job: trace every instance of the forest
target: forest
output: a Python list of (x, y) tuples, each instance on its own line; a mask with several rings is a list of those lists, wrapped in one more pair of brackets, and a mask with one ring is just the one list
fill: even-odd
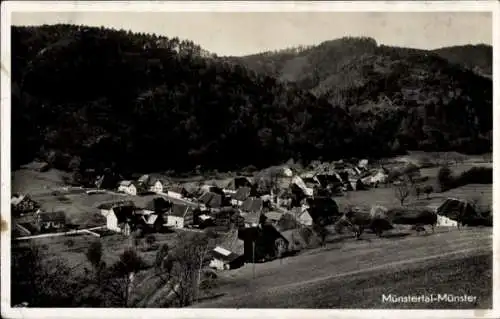
[(103, 169), (112, 167), (124, 174), (131, 172), (175, 170), (181, 172), (206, 169), (235, 170), (249, 166), (266, 167), (292, 159), (304, 163), (314, 160), (331, 160), (349, 157), (375, 158), (403, 153), (408, 150), (453, 150), (466, 153), (489, 152), (492, 147), (492, 80), (476, 72), (485, 65), (474, 67), (472, 58), (460, 63), (460, 54), (446, 52), (453, 61), (435, 52), (383, 46), (368, 38), (342, 38), (317, 45), (242, 57), (220, 57), (187, 40), (121, 30), (71, 25), (45, 25), (34, 27), (12, 27), (12, 161), (13, 169), (38, 157), (63, 170)]

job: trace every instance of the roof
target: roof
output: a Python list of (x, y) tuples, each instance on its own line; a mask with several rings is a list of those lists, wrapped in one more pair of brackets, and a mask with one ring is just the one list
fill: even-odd
[(259, 212), (262, 210), (263, 206), (263, 200), (259, 198), (247, 198), (243, 203), (241, 207), (241, 210), (245, 212)]
[(236, 192), (232, 198), (239, 201), (244, 201), (250, 196), (251, 192), (251, 188), (249, 187), (240, 187)]
[(267, 219), (275, 221), (280, 220), (283, 214), (279, 212), (273, 211), (269, 212), (268, 211), (265, 215)]
[(119, 185), (121, 186), (125, 186), (127, 187), (131, 185), (132, 185), (132, 181), (131, 181), (125, 180), (127, 181), (120, 181)]
[(231, 262), (242, 256), (237, 254), (223, 248), (219, 246), (218, 246), (212, 250), (211, 253), (214, 258), (217, 259), (221, 260), (225, 262)]
[(116, 207), (125, 206), (131, 206), (135, 207), (135, 204), (131, 201), (128, 200), (124, 201), (119, 201), (113, 202), (103, 203), (97, 206), (98, 209), (104, 209), (108, 210)]
[(170, 215), (179, 217), (183, 217), (192, 210), (192, 207), (187, 205), (179, 204), (174, 204), (173, 203), (172, 208)]
[(219, 247), (223, 248), (234, 253), (238, 255), (244, 255), (244, 241), (238, 238), (238, 230), (231, 230), (233, 231), (229, 231), (225, 236), (224, 234), (222, 241), (219, 243)]
[(186, 189), (183, 185), (177, 184), (168, 187), (168, 191), (175, 192), (181, 194), (188, 191)]
[(250, 187), (252, 184), (248, 178), (246, 177), (237, 177), (233, 179), (227, 184), (226, 188), (232, 190), (238, 190), (239, 188), (246, 187)]
[(38, 214), (39, 217), (41, 221), (62, 221), (64, 222), (66, 218), (65, 213), (62, 211), (46, 212), (40, 211)]
[(143, 208), (144, 210), (153, 211), (161, 210), (165, 210), (167, 209), (169, 205), (169, 201), (165, 199), (162, 197), (155, 197), (146, 203)]
[(222, 195), (211, 192), (207, 192), (200, 196), (198, 200), (207, 206), (209, 206), (212, 208), (216, 208), (221, 207), (222, 203)]
[(245, 223), (252, 224), (258, 224), (260, 219), (260, 212), (250, 212), (248, 213), (243, 213), (241, 214), (244, 219)]
[(145, 218), (147, 224), (151, 225), (154, 224), (158, 217), (158, 215), (154, 214), (150, 214), (152, 215), (147, 216), (147, 218)]

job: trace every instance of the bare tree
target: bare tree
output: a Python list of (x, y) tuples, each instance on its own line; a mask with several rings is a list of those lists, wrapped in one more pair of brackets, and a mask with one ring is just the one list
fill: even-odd
[(399, 201), (402, 207), (403, 205), (404, 207), (404, 203), (411, 193), (411, 187), (408, 182), (409, 181), (403, 181), (398, 184), (394, 186), (395, 195), (396, 197)]
[(135, 275), (140, 269), (144, 267), (145, 263), (136, 252), (134, 249), (128, 248), (120, 255), (120, 259), (114, 264), (107, 269), (106, 281), (104, 283), (104, 290), (112, 294), (115, 298), (118, 305), (122, 307), (130, 307), (130, 298), (133, 286)]
[(167, 246), (162, 246), (156, 256), (155, 267), (158, 275), (165, 284), (169, 284), (171, 288), (171, 294), (175, 296), (178, 307), (185, 307), (191, 305), (199, 295), (199, 289), (201, 281), (201, 276), (203, 268), (206, 264), (210, 250), (214, 247), (219, 239), (216, 233), (208, 231), (204, 233), (180, 233), (175, 251), (171, 252)]

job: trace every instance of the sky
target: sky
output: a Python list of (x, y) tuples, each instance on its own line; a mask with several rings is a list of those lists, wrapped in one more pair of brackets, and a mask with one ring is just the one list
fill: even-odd
[(271, 50), (277, 50), (302, 45), (312, 45), (345, 36), (366, 36), (374, 38), (379, 44), (426, 49), (433, 49), (447, 46), (484, 43), (492, 45), (492, 13), (472, 12), (392, 12), (388, 13), (378, 12), (245, 12), (70, 12), (14, 12), (12, 16), (12, 25), (33, 25), (65, 23), (94, 26), (102, 26), (149, 33), (191, 40), (205, 49), (219, 55), (234, 55), (239, 56)]

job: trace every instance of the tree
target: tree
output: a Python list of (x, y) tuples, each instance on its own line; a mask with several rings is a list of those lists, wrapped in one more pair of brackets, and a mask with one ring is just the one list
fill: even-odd
[(219, 238), (213, 233), (208, 232), (206, 233), (180, 233), (175, 251), (170, 251), (168, 246), (162, 246), (157, 254), (155, 262), (155, 267), (157, 274), (165, 283), (170, 285), (171, 289), (171, 293), (175, 296), (177, 306), (181, 307), (190, 306), (198, 296), (202, 272), (203, 268), (208, 261), (207, 257), (209, 252), (216, 244)]
[(118, 261), (114, 264), (107, 268), (106, 279), (103, 287), (104, 291), (110, 293), (110, 295), (114, 297), (116, 304), (121, 307), (130, 307), (130, 298), (136, 273), (145, 266), (144, 262), (134, 249), (128, 247), (120, 256)]
[(89, 246), (86, 253), (87, 260), (90, 262), (93, 268), (96, 275), (98, 275), (105, 265), (102, 259), (103, 254), (102, 245), (100, 241), (93, 241)]
[(447, 166), (444, 166), (439, 169), (437, 176), (438, 182), (441, 189), (441, 192), (445, 191), (451, 188), (454, 181), (454, 177), (453, 177), (451, 169)]
[(401, 181), (401, 182), (394, 186), (394, 190), (396, 198), (397, 198), (401, 205), (402, 206), (404, 206), (404, 203), (411, 193), (411, 188), (408, 181)]
[(418, 186), (416, 186), (415, 189), (415, 191), (417, 199), (419, 199), (420, 195), (422, 191), (422, 189)]
[(47, 259), (38, 245), (31, 245), (27, 247), (17, 247), (13, 246), (12, 252), (11, 273), (11, 303), (16, 304), (27, 302), (30, 307), (48, 307), (77, 306), (76, 299), (82, 283), (72, 276), (72, 270), (60, 259)]
[(428, 200), (430, 195), (434, 190), (432, 186), (433, 185), (427, 185), (423, 188), (423, 192), (426, 194), (427, 198)]
[(321, 241), (321, 245), (324, 246), (326, 242), (326, 239), (329, 234), (329, 232), (327, 228), (326, 227), (326, 220), (325, 222), (324, 218), (318, 218), (317, 222), (314, 223), (313, 228), (314, 230), (318, 235)]
[(149, 234), (146, 238), (146, 242), (148, 246), (148, 249), (152, 249), (152, 248), (156, 241), (156, 237), (152, 234)]

